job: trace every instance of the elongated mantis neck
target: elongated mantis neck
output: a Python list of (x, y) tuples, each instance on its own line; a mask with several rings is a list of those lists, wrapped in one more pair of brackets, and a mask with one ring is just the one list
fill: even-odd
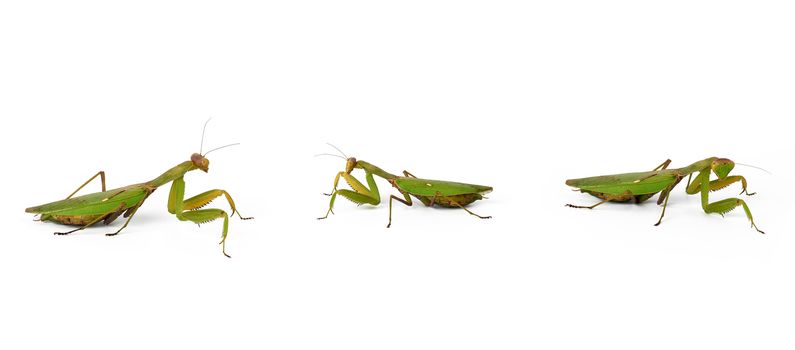
[(364, 161), (358, 160), (356, 167), (360, 168), (375, 175), (383, 178), (387, 180), (392, 180), (398, 178), (398, 176), (387, 172), (376, 166)]
[(705, 169), (710, 169), (712, 163), (717, 157), (711, 157), (706, 159), (696, 162), (686, 167), (678, 169), (683, 175), (687, 175), (704, 170)]
[(168, 170), (161, 175), (150, 181), (146, 183), (156, 187), (159, 187), (181, 177), (186, 173), (193, 170), (198, 169), (192, 161), (186, 161), (179, 164)]

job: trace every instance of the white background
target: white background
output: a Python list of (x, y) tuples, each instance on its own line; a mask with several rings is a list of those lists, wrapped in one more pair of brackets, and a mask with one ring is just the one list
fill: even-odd
[[(0, 111), (4, 194), (0, 262), (0, 347), (108, 349), (170, 348), (367, 349), (579, 349), (792, 348), (795, 307), (792, 183), (792, 127), (795, 62), (793, 9), (785, 1), (626, 1), (490, 2), (425, 0), (382, 3), (371, 1), (237, 3), (141, 1), (124, 4), (99, 2), (4, 2), (0, 7)], [(241, 146), (213, 153), (209, 172), (186, 175), (188, 196), (212, 188), (228, 189), (249, 221), (230, 220), (227, 260), (218, 247), (220, 222), (198, 226), (179, 221), (166, 212), (167, 186), (156, 191), (121, 236), (103, 237), (120, 226), (94, 228), (63, 238), (50, 234), (63, 226), (33, 222), (23, 208), (62, 198), (99, 170), (106, 170), (110, 188), (148, 180), (198, 151), (202, 123), (211, 116), (206, 146), (242, 142)], [(565, 178), (648, 170), (670, 157), (677, 168), (713, 155), (764, 167), (774, 174), (737, 166), (757, 195), (746, 199), (764, 235), (754, 232), (739, 209), (723, 217), (703, 213), (698, 196), (686, 196), (682, 184), (674, 191), (663, 225), (654, 227), (661, 209), (651, 201), (640, 206), (611, 204), (589, 211), (564, 208), (565, 203), (592, 204), (596, 199), (567, 189)], [(324, 221), (314, 220), (325, 212), (334, 175), (344, 167), (342, 159), (312, 155), (332, 151), (325, 142), (395, 173), (407, 169), (417, 176), (490, 185), (496, 190), (471, 209), (493, 220), (478, 220), (460, 211), (396, 205), (392, 229), (386, 229), (389, 184), (381, 182), (382, 206), (360, 208), (340, 198), (335, 215)], [(714, 200), (737, 195), (738, 185), (711, 195)]]

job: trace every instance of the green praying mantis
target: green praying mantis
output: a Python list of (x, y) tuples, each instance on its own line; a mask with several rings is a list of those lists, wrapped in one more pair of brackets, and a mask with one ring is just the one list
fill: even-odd
[[(85, 229), (100, 222), (108, 225), (121, 216), (127, 219), (121, 228), (105, 236), (115, 236), (127, 227), (137, 211), (145, 201), (158, 187), (172, 182), (167, 207), (169, 213), (174, 214), (180, 221), (189, 221), (200, 224), (224, 218), (221, 243), (224, 256), (230, 257), (225, 250), (225, 242), (227, 237), (229, 216), (223, 209), (201, 209), (223, 194), (231, 207), (233, 217), (236, 213), (241, 220), (253, 219), (249, 217), (243, 217), (236, 208), (235, 203), (229, 193), (221, 189), (210, 190), (190, 198), (184, 200), (185, 188), (184, 174), (197, 169), (207, 173), (209, 168), (209, 161), (205, 156), (214, 151), (238, 144), (231, 144), (213, 149), (203, 154), (201, 152), (192, 154), (189, 160), (177, 165), (150, 181), (114, 189), (106, 190), (105, 175), (104, 171), (100, 171), (80, 186), (63, 200), (28, 208), (26, 212), (39, 214), (39, 221), (49, 221), (67, 225), (81, 226), (68, 232), (55, 232), (56, 235), (65, 235)], [(97, 177), (101, 179), (102, 191), (76, 197), (73, 196)], [(203, 149), (204, 130), (202, 136), (202, 147)], [(206, 131), (207, 122), (203, 127)]]
[[(449, 208), (459, 208), (464, 210), (468, 213), (481, 219), (490, 219), (492, 216), (479, 216), (465, 207), (478, 200), (484, 199), (483, 195), (492, 191), (492, 187), (479, 185), (437, 180), (418, 178), (407, 171), (403, 171), (404, 176), (393, 175), (372, 164), (352, 157), (348, 157), (334, 145), (328, 144), (343, 155), (321, 154), (323, 155), (339, 157), (346, 160), (345, 170), (340, 172), (336, 175), (331, 193), (325, 194), (331, 197), (326, 215), (317, 219), (326, 219), (330, 213), (333, 214), (333, 209), (336, 197), (340, 195), (360, 205), (365, 204), (376, 206), (380, 204), (381, 199), (374, 175), (385, 179), (402, 194), (403, 199), (391, 194), (389, 204), (389, 219), (387, 228), (391, 227), (393, 202), (395, 200), (409, 206), (413, 206), (412, 196), (419, 200), (428, 207), (437, 206)], [(367, 185), (363, 184), (351, 174), (354, 169), (363, 169)], [(338, 189), (338, 184), (341, 177), (346, 181), (352, 190)]]
[[(728, 176), (736, 164), (732, 161), (724, 158), (711, 157), (678, 169), (666, 169), (672, 160), (667, 160), (651, 171), (610, 175), (567, 180), (566, 184), (601, 199), (599, 203), (589, 206), (578, 206), (567, 203), (567, 207), (592, 209), (606, 202), (629, 202), (640, 203), (647, 200), (656, 194), (660, 193), (657, 204), (663, 204), (662, 214), (655, 226), (660, 224), (664, 216), (671, 190), (687, 175), (688, 183), (685, 192), (690, 195), (700, 193), (702, 208), (707, 213), (716, 213), (723, 215), (741, 205), (753, 228), (764, 234), (756, 225), (750, 210), (744, 200), (737, 198), (731, 198), (709, 203), (709, 192), (719, 190), (737, 182), (741, 182), (742, 192), (749, 196), (756, 194), (747, 192), (747, 180), (742, 176), (736, 175)], [(710, 181), (711, 172), (716, 175), (718, 179)], [(691, 181), (693, 173), (699, 174)]]

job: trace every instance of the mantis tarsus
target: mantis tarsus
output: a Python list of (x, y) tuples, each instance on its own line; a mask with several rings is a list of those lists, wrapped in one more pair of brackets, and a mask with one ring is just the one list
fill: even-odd
[[(39, 221), (51, 221), (63, 224), (81, 226), (68, 232), (56, 232), (55, 235), (64, 235), (79, 231), (100, 222), (108, 225), (122, 215), (127, 219), (123, 226), (115, 232), (106, 234), (108, 236), (113, 236), (121, 232), (129, 223), (137, 211), (149, 196), (159, 187), (172, 182), (168, 203), (168, 211), (182, 221), (189, 221), (199, 224), (206, 223), (220, 218), (224, 219), (221, 243), (223, 255), (230, 257), (225, 251), (225, 241), (227, 237), (229, 215), (221, 209), (201, 209), (219, 196), (224, 195), (232, 210), (232, 216), (236, 215), (243, 220), (253, 219), (249, 217), (244, 217), (239, 213), (231, 196), (225, 190), (219, 189), (211, 190), (184, 200), (185, 187), (184, 174), (198, 169), (208, 173), (209, 161), (205, 156), (213, 151), (237, 144), (232, 144), (210, 150), (202, 155), (201, 152), (192, 154), (189, 160), (181, 163), (168, 170), (153, 180), (106, 191), (105, 174), (102, 170), (72, 192), (66, 199), (25, 209), (29, 213), (35, 213), (40, 215)], [(77, 197), (73, 196), (97, 177), (101, 179), (102, 191)]]
[[(694, 163), (686, 167), (675, 169), (666, 169), (672, 160), (667, 160), (651, 171), (619, 174), (567, 180), (566, 184), (603, 200), (591, 206), (566, 205), (570, 207), (591, 209), (607, 202), (629, 202), (640, 203), (647, 200), (659, 192), (660, 194), (657, 204), (663, 204), (663, 208), (660, 218), (655, 226), (659, 225), (662, 221), (671, 191), (684, 177), (688, 177), (686, 193), (691, 194), (701, 193), (701, 202), (703, 210), (707, 213), (716, 213), (723, 215), (741, 205), (753, 228), (762, 233), (755, 224), (750, 209), (743, 199), (731, 198), (709, 203), (709, 192), (720, 190), (736, 182), (740, 182), (742, 186), (741, 194), (745, 193), (749, 196), (756, 194), (747, 192), (747, 180), (742, 176), (736, 175), (728, 176), (736, 164), (732, 161), (724, 158), (711, 157)], [(718, 179), (710, 181), (711, 172), (716, 175)], [(693, 173), (698, 173), (694, 178)]]
[[(360, 205), (362, 204), (379, 205), (381, 200), (378, 188), (373, 175), (378, 176), (386, 180), (403, 195), (403, 199), (391, 194), (389, 204), (389, 220), (387, 228), (391, 227), (393, 199), (408, 206), (413, 206), (412, 196), (419, 200), (428, 207), (436, 205), (449, 208), (459, 208), (464, 210), (468, 213), (481, 219), (490, 219), (492, 216), (481, 216), (464, 207), (483, 198), (483, 195), (492, 191), (492, 187), (479, 185), (418, 178), (407, 171), (403, 171), (404, 176), (393, 175), (372, 164), (352, 157), (348, 157), (336, 147), (331, 145), (343, 155), (323, 154), (342, 158), (346, 160), (345, 170), (338, 173), (335, 178), (332, 191), (326, 195), (331, 196), (327, 214), (317, 219), (326, 219), (330, 213), (333, 214), (333, 207), (338, 194)], [(358, 168), (365, 172), (366, 186), (359, 181), (351, 174), (353, 170)], [(346, 181), (352, 190), (342, 189), (337, 189), (340, 177)]]

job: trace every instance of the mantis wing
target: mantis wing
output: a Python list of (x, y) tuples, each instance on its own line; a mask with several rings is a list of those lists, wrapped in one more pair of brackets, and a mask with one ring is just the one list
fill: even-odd
[(656, 193), (665, 189), (677, 180), (677, 174), (669, 170), (660, 171), (629, 173), (609, 175), (567, 180), (565, 184), (585, 191), (618, 195), (624, 194), (628, 191), (635, 195), (650, 194)]
[(144, 199), (149, 192), (144, 186), (129, 186), (127, 187), (75, 197), (46, 204), (25, 209), (29, 213), (36, 213), (66, 215), (86, 215), (107, 213), (118, 207), (121, 203), (125, 203), (126, 208), (134, 207)]
[(492, 187), (486, 186), (446, 181), (405, 177), (407, 178), (397, 178), (395, 181), (399, 188), (411, 194), (423, 196), (433, 196), (439, 193), (444, 196), (450, 196), (475, 193), (484, 194), (492, 191)]

